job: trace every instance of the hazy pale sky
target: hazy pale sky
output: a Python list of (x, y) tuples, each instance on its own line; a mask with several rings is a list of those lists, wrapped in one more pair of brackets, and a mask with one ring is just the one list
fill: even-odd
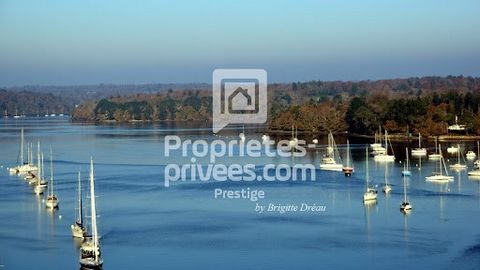
[(480, 76), (480, 0), (311, 0), (247, 0), (239, 1), (217, 0), (127, 1), (115, 0), (91, 1), (41, 0), (0, 0), (0, 86), (40, 84), (45, 85), (95, 84), (99, 83), (211, 82), (213, 68), (263, 68), (267, 70), (269, 81), (282, 82), (312, 80), (357, 80), (432, 75), (467, 75)]

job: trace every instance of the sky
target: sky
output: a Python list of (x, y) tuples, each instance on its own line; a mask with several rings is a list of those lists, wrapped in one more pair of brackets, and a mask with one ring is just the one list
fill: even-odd
[(120, 84), (139, 83), (210, 83), (214, 68), (262, 68), (267, 71), (269, 82), (283, 82), (317, 80), (353, 80), (398, 78), (433, 75), (461, 75), (480, 76), (480, 1), (476, 0), (247, 0), (240, 1), (224, 0), (174, 0), (168, 1), (78, 0), (0, 0), (0, 86), (45, 85), (66, 85), (112, 83)]

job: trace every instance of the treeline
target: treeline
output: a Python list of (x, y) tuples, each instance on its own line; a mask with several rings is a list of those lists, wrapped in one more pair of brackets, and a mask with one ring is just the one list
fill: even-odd
[(208, 96), (206, 91), (195, 90), (176, 91), (170, 90), (165, 93), (158, 93), (153, 95), (145, 94), (140, 94), (125, 97), (119, 96), (108, 99), (102, 99), (97, 102), (88, 102), (81, 105), (76, 108), (72, 117), (77, 121), (111, 121), (124, 122), (137, 120), (146, 121), (206, 121), (211, 120), (212, 110), (212, 97)]
[(380, 125), (387, 129), (391, 133), (421, 133), (425, 136), (446, 134), (448, 126), (455, 123), (455, 117), (458, 117), (458, 123), (466, 125), (466, 133), (475, 134), (480, 134), (480, 91), (473, 91), (461, 92), (452, 90), (442, 93), (432, 92), (427, 94), (423, 93), (401, 97), (391, 97), (388, 92), (378, 94), (364, 94), (352, 97), (342, 96), (336, 99), (291, 106), (272, 120), (270, 125), (272, 129), (289, 130), (293, 124), (300, 130), (312, 132), (319, 132), (334, 131), (339, 132), (346, 131), (358, 134), (374, 134)]
[(29, 91), (8, 91), (4, 89), (0, 89), (0, 110), (2, 116), (6, 115), (11, 116), (16, 115), (25, 115), (29, 116), (44, 115), (47, 113), (60, 113), (69, 114), (73, 107), (72, 103), (58, 96), (48, 93), (37, 93)]
[[(385, 126), (391, 133), (420, 132), (425, 135), (444, 134), (448, 125), (453, 123), (457, 114), (461, 123), (465, 123), (469, 133), (479, 133), (478, 114), (480, 79), (471, 77), (455, 76), (448, 76), (353, 82), (334, 81), (330, 82), (316, 81), (269, 85), (269, 120), (268, 125), (271, 130), (290, 130), (293, 125), (300, 131), (311, 132), (344, 131), (363, 134), (372, 134), (377, 130), (379, 125)], [(135, 120), (152, 121), (173, 120), (171, 121), (211, 120), (212, 101), (210, 89), (200, 89), (172, 90), (160, 92), (111, 97), (95, 101), (83, 103), (74, 110), (73, 119), (80, 121), (113, 121), (122, 122)]]

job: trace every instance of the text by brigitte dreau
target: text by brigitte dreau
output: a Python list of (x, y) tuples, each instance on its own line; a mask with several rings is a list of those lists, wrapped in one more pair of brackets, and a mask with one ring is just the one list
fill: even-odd
[[(229, 163), (228, 165), (220, 163), (221, 158), (237, 158), (234, 160), (252, 160), (256, 158), (265, 157), (273, 158), (278, 157), (288, 158), (289, 157), (302, 157), (306, 155), (306, 144), (304, 140), (299, 140), (292, 144), (292, 142), (287, 140), (281, 140), (276, 143), (272, 140), (268, 140), (260, 141), (255, 139), (245, 140), (231, 140), (229, 141), (218, 139), (207, 142), (206, 140), (184, 140), (183, 142), (179, 136), (165, 136), (164, 143), (164, 155), (167, 159), (176, 152), (177, 156), (174, 160), (178, 160), (178, 153), (184, 158), (189, 158), (190, 162), (182, 164), (176, 163), (170, 163), (166, 164), (164, 174), (164, 183), (165, 187), (169, 187), (172, 182), (187, 181), (220, 181), (218, 182), (231, 181), (235, 182), (244, 181), (248, 182), (257, 181), (315, 181), (315, 166), (312, 164), (302, 164), (298, 163), (294, 165), (278, 163), (262, 164), (261, 166), (251, 163), (241, 164)], [(203, 164), (197, 163), (197, 157), (209, 160)]]
[(271, 203), (261, 203), (256, 201), (266, 198), (266, 192), (263, 190), (246, 188), (230, 190), (227, 190), (219, 188), (214, 188), (214, 199), (239, 199), (248, 200), (253, 202), (257, 202), (254, 209), (255, 212), (259, 214), (266, 213), (277, 213), (281, 214), (301, 212), (308, 213), (320, 213), (326, 211), (326, 205), (318, 205), (314, 203), (291, 203), (285, 204)]

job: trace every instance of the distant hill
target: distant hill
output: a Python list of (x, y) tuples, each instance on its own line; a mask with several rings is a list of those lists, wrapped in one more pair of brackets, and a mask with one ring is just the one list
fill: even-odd
[(9, 115), (14, 115), (16, 110), (20, 114), (30, 115), (45, 114), (47, 111), (51, 113), (71, 113), (76, 106), (85, 102), (92, 101), (97, 101), (103, 98), (110, 98), (135, 94), (154, 93), (171, 90), (173, 91), (189, 89), (206, 89), (210, 86), (206, 84), (137, 84), (124, 85), (100, 84), (98, 85), (60, 86), (41, 86), (37, 85), (16, 87), (0, 88), (0, 104), (1, 114), (3, 115), (6, 108)]

